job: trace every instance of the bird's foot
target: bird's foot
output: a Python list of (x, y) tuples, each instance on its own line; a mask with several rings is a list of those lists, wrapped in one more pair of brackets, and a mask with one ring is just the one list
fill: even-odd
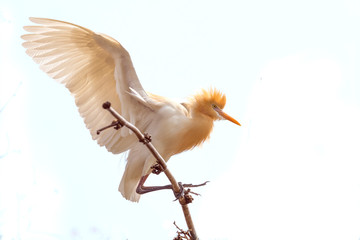
[(184, 187), (197, 187), (204, 186), (209, 182), (211, 181), (205, 181), (204, 183), (193, 185), (195, 184), (183, 184)]
[[(191, 191), (190, 187), (197, 187), (204, 186), (210, 181), (206, 181), (205, 183), (199, 184), (193, 185), (195, 184), (182, 184), (180, 181), (178, 184), (180, 187), (180, 191), (178, 192), (174, 192), (174, 194), (176, 198), (174, 201), (179, 200), (181, 203), (182, 204), (186, 204), (190, 203), (194, 200), (193, 197), (189, 194), (193, 194), (197, 196), (199, 196), (201, 195), (192, 191)], [(180, 201), (180, 198), (182, 197), (183, 195), (183, 197)], [(189, 189), (184, 189), (185, 187)]]
[(164, 169), (159, 163), (154, 164), (156, 165), (151, 166), (152, 172), (153, 173), (157, 175), (158, 175), (165, 170)]
[(185, 192), (184, 191), (184, 187), (182, 183), (180, 182), (178, 182), (179, 188), (180, 186), (180, 190), (179, 192), (175, 192), (173, 188), (173, 190), (175, 197), (174, 201), (178, 200), (183, 196)]

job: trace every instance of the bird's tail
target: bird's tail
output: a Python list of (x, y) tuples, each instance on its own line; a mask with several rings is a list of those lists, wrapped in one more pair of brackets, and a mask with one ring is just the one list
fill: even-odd
[(126, 167), (120, 183), (118, 189), (121, 193), (125, 199), (135, 202), (139, 202), (140, 196), (137, 192), (136, 194), (136, 189), (141, 178), (143, 174), (144, 164), (146, 161), (146, 157), (141, 156), (141, 154), (137, 154), (134, 150), (134, 152), (130, 151), (127, 161)]
[(118, 189), (121, 193), (125, 199), (135, 202), (139, 202), (140, 196), (136, 191), (137, 187), (142, 176), (148, 175), (151, 171), (150, 170), (151, 166), (155, 164), (155, 158), (146, 151), (143, 150), (143, 145), (139, 143), (136, 147), (130, 150), (127, 160), (127, 162), (123, 176)]
[(141, 171), (135, 171), (137, 170), (132, 168), (134, 167), (129, 160), (127, 164), (118, 189), (121, 194), (122, 194), (125, 199), (135, 202), (139, 202), (140, 196), (137, 192), (136, 194), (136, 189), (140, 180), (141, 176)]
[(125, 172), (123, 176), (118, 189), (119, 191), (125, 199), (135, 202), (139, 202), (140, 196), (137, 192), (136, 194), (136, 189), (138, 185), (139, 181), (139, 179), (132, 179), (134, 178), (128, 179), (126, 176)]

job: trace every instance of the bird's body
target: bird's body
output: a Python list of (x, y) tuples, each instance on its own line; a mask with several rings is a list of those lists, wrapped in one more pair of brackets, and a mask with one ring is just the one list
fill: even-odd
[(117, 131), (105, 131), (98, 136), (95, 132), (113, 120), (111, 116), (105, 114), (101, 106), (103, 102), (110, 101), (114, 109), (143, 132), (149, 133), (152, 137), (154, 146), (166, 161), (173, 155), (190, 149), (201, 144), (208, 138), (213, 127), (213, 120), (226, 119), (240, 125), (236, 120), (222, 112), (226, 99), (217, 89), (204, 90), (190, 99), (188, 103), (179, 103), (163, 97), (146, 93), (138, 79), (129, 54), (117, 41), (103, 34), (97, 34), (85, 28), (69, 23), (55, 20), (38, 18), (30, 18), (35, 23), (42, 24), (38, 26), (28, 26), (24, 29), (32, 33), (21, 37), (26, 41), (22, 44), (27, 50), (27, 54), (31, 56), (47, 74), (65, 85), (75, 97), (75, 101), (81, 115), (94, 140), (111, 152), (117, 154), (129, 150), (126, 168), (120, 184), (119, 190), (126, 199), (138, 202), (140, 195), (135, 192), (140, 178), (150, 173), (150, 167), (155, 163), (155, 159), (128, 129), (122, 128)]

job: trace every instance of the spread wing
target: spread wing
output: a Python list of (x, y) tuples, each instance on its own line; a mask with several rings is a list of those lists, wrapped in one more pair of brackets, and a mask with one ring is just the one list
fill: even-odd
[(22, 36), (25, 41), (22, 45), (26, 48), (26, 52), (35, 62), (39, 64), (41, 69), (53, 78), (67, 87), (75, 98), (80, 114), (91, 133), (93, 139), (113, 153), (119, 153), (128, 149), (135, 142), (135, 137), (125, 128), (118, 131), (106, 130), (99, 135), (95, 134), (97, 130), (111, 123), (114, 118), (102, 108), (102, 104), (107, 101), (111, 102), (113, 108), (141, 130), (146, 128), (152, 118), (153, 111), (152, 107), (157, 104), (147, 95), (138, 79), (128, 52), (115, 40), (105, 35), (97, 34), (90, 30), (73, 24), (61, 21), (41, 18), (29, 18), (33, 22), (39, 24), (35, 26), (27, 26), (23, 28), (30, 33)]

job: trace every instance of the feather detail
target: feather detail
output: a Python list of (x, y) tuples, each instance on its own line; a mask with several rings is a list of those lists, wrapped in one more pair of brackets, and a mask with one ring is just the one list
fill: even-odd
[[(101, 34), (97, 34), (86, 28), (73, 24), (57, 20), (38, 18), (30, 18), (31, 21), (41, 25), (33, 26), (25, 26), (24, 29), (31, 33), (21, 36), (26, 41), (22, 44), (26, 48), (26, 52), (35, 62), (39, 64), (41, 69), (57, 81), (64, 84), (74, 96), (80, 114), (84, 119), (85, 124), (89, 129), (93, 139), (113, 153), (119, 153), (127, 150), (130, 146), (127, 142), (132, 142), (131, 132), (122, 130), (104, 132), (100, 135), (95, 134), (97, 130), (111, 123), (113, 117), (102, 109), (102, 103), (110, 100), (114, 109), (129, 119), (141, 129), (148, 124), (151, 116), (147, 116), (151, 103), (145, 103), (148, 98), (138, 79), (128, 52), (115, 40), (108, 36)], [(138, 104), (139, 98), (144, 102), (143, 108)], [(136, 95), (122, 93), (129, 91), (138, 93)]]

